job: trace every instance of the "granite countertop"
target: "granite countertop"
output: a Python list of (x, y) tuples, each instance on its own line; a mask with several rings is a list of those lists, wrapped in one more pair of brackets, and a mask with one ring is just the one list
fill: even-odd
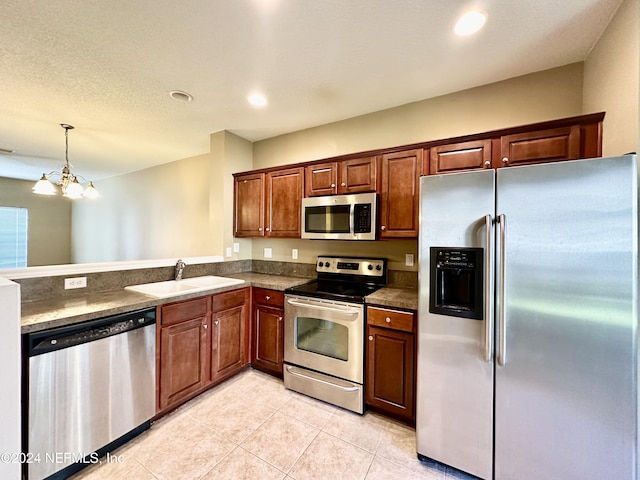
[(366, 304), (371, 305), (376, 305), (399, 308), (417, 311), (418, 309), (419, 297), (417, 289), (392, 287), (383, 287), (365, 298)]
[[(249, 286), (282, 291), (291, 287), (309, 282), (311, 278), (296, 277), (246, 272), (224, 276), (245, 280), (244, 284), (189, 293), (166, 298), (157, 298), (123, 289), (111, 291), (81, 294), (74, 296), (22, 303), (21, 322), (21, 333), (28, 333), (137, 310), (154, 307), (160, 305)], [(418, 310), (418, 294), (416, 289), (385, 287), (366, 297), (366, 304), (377, 305), (413, 310)]]
[(244, 280), (245, 284), (199, 291), (165, 298), (157, 298), (123, 289), (103, 292), (85, 293), (73, 296), (30, 302), (21, 302), (21, 333), (28, 333), (71, 324), (146, 308), (173, 302), (236, 289), (249, 286), (281, 290), (310, 281), (309, 278), (282, 276), (247, 272), (225, 276)]

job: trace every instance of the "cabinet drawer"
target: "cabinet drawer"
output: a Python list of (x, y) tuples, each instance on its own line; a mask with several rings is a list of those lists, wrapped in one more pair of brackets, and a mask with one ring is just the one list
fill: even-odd
[(217, 294), (212, 297), (212, 311), (217, 312), (229, 309), (235, 307), (243, 305), (245, 303), (246, 295), (246, 288), (218, 294)]
[(280, 291), (270, 290), (271, 289), (253, 288), (253, 302), (257, 304), (283, 308), (284, 304), (284, 293)]
[(413, 332), (414, 314), (409, 312), (384, 309), (373, 307), (367, 307), (367, 324), (381, 327), (390, 328), (407, 332)]
[(165, 305), (161, 307), (161, 325), (169, 325), (192, 319), (206, 316), (208, 309), (208, 297), (202, 297), (194, 299)]

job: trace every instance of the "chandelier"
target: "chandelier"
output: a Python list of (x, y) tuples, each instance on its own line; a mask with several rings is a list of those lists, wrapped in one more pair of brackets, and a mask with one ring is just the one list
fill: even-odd
[(41, 178), (36, 183), (32, 189), (34, 193), (44, 195), (56, 195), (57, 190), (54, 184), (50, 181), (48, 177), (58, 177), (59, 179), (56, 183), (60, 188), (64, 197), (75, 199), (83, 197), (90, 198), (95, 198), (101, 196), (91, 181), (88, 184), (85, 188), (78, 182), (78, 177), (86, 181), (83, 177), (72, 173), (68, 158), (68, 134), (74, 127), (67, 124), (59, 124), (65, 131), (65, 163), (62, 167), (60, 172), (53, 171), (48, 174), (43, 174)]

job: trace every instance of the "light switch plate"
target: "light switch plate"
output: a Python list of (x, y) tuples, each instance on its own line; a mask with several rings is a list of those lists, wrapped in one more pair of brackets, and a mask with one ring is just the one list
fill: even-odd
[(232, 255), (232, 248), (230, 247), (226, 247), (226, 257), (231, 257)]
[(238, 242), (234, 242), (233, 245), (233, 252), (235, 253), (239, 253), (240, 251), (240, 244)]
[(406, 254), (405, 257), (405, 265), (408, 266), (413, 266), (414, 264), (414, 255), (412, 254)]
[(294, 249), (296, 248), (292, 249), (292, 259), (296, 260), (297, 258), (298, 260), (298, 249)]
[(272, 258), (272, 248), (264, 248), (264, 258)]

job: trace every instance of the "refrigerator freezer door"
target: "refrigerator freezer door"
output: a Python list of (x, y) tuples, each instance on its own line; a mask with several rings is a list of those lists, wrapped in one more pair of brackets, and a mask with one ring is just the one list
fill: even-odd
[(637, 173), (635, 156), (621, 158), (584, 160), (543, 165), (498, 169), (497, 215), (505, 215), (505, 241), (498, 249), (505, 248), (505, 266), (504, 298), (498, 274), (497, 283), (498, 303), (504, 301), (505, 327), (498, 335), (504, 337), (505, 351), (496, 351), (505, 364), (496, 366), (495, 439), (495, 480), (546, 478), (635, 480), (636, 435), (637, 255)]
[[(417, 449), (419, 454), (486, 479), (492, 478), (493, 407), (492, 308), (493, 286), (492, 268), (493, 242), (487, 238), (487, 214), (490, 228), (494, 211), (495, 189), (494, 170), (422, 177), (420, 213), (421, 222), (419, 245), (420, 267), (417, 385)], [(430, 247), (469, 247), (482, 248), (485, 255), (483, 279), (488, 275), (483, 291), (483, 316), (481, 320), (429, 313), (430, 271)]]

